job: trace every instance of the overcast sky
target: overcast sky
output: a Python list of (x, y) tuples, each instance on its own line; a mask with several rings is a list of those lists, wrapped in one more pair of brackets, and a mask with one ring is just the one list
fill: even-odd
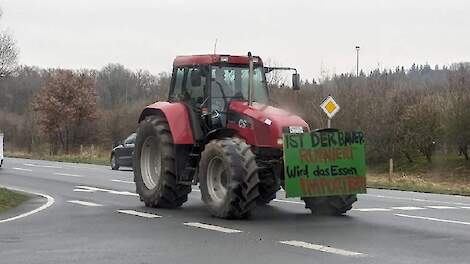
[(250, 51), (266, 60), (274, 61), (279, 66), (293, 66), (299, 69), (303, 78), (318, 78), (323, 70), (329, 74), (355, 71), (355, 46), (360, 45), (360, 68), (367, 70), (378, 67), (385, 68), (401, 65), (408, 67), (413, 63), (446, 64), (463, 61), (470, 61), (470, 0), (442, 0), (307, 0), (303, 1), (249, 0), (215, 1), (203, 0), (184, 1), (176, 0), (127, 0), (0, 0), (3, 15), (0, 26), (14, 34), (20, 51), (20, 64), (46, 67), (85, 68), (98, 69), (110, 62), (120, 63), (132, 69), (146, 69), (154, 73), (170, 70), (173, 58), (177, 55), (186, 54), (213, 53), (214, 39), (218, 38), (217, 53), (243, 54)]

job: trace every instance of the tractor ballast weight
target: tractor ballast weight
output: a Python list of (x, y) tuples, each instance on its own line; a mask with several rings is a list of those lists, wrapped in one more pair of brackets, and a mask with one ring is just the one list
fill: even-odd
[[(146, 206), (172, 208), (180, 206), (186, 201), (192, 185), (199, 183), (203, 200), (213, 215), (224, 218), (245, 218), (258, 205), (267, 204), (276, 197), (276, 193), (284, 184), (283, 149), (283, 135), (287, 133), (301, 133), (310, 131), (308, 124), (301, 118), (286, 111), (269, 105), (269, 91), (266, 84), (265, 74), (273, 70), (295, 70), (292, 77), (294, 90), (299, 88), (299, 76), (295, 69), (286, 67), (264, 67), (261, 57), (249, 56), (210, 55), (179, 56), (174, 60), (172, 79), (167, 102), (157, 102), (146, 107), (140, 116), (134, 155), (134, 176), (137, 192)], [(322, 212), (338, 214), (345, 213), (356, 199), (354, 194), (345, 196), (321, 197), (324, 201), (318, 208), (318, 199), (304, 199), (306, 207), (317, 213)]]

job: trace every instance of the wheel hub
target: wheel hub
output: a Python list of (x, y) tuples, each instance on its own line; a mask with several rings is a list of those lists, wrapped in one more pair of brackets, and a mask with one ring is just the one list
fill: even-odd
[(223, 201), (227, 194), (227, 190), (228, 180), (223, 161), (220, 157), (214, 157), (209, 161), (207, 173), (208, 173), (207, 177), (207, 181), (208, 191), (210, 196), (212, 200), (218, 203)]
[(161, 174), (162, 159), (161, 152), (158, 147), (158, 140), (154, 137), (148, 137), (143, 144), (141, 155), (141, 173), (143, 182), (146, 188), (150, 190), (154, 189), (156, 187)]

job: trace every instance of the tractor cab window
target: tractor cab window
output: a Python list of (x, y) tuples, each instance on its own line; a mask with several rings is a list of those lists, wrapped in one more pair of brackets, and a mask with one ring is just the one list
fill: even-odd
[(177, 68), (174, 72), (174, 79), (173, 81), (174, 85), (171, 91), (170, 95), (170, 99), (177, 100), (182, 98), (183, 94), (183, 84), (185, 72), (185, 69), (183, 68)]
[[(240, 67), (234, 66), (213, 66), (212, 69), (211, 95), (212, 99), (212, 106), (219, 110), (223, 110), (219, 108), (224, 108), (226, 103), (231, 99), (248, 100), (248, 90), (249, 70), (247, 66)], [(268, 97), (267, 90), (263, 76), (263, 67), (255, 67), (253, 74), (253, 101), (264, 104), (268, 104)]]
[[(206, 77), (200, 74), (201, 73), (198, 74), (199, 69), (197, 68), (188, 68), (188, 72), (186, 80), (186, 85), (185, 90), (191, 102), (191, 103), (195, 103), (200, 104), (204, 101), (204, 88), (206, 84)], [(192, 81), (191, 82), (192, 78), (200, 78), (200, 82), (199, 85), (194, 85)]]

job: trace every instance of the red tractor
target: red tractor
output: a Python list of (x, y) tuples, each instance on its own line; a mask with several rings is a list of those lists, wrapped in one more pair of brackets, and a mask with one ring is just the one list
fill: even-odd
[[(267, 204), (276, 197), (276, 192), (283, 186), (284, 180), (283, 155), (283, 133), (301, 133), (309, 131), (309, 127), (303, 119), (280, 109), (270, 106), (269, 94), (265, 74), (273, 70), (294, 70), (292, 77), (294, 90), (299, 90), (299, 76), (295, 69), (283, 67), (264, 67), (261, 58), (248, 54), (248, 56), (212, 55), (179, 56), (174, 60), (171, 85), (167, 102), (157, 102), (146, 107), (139, 118), (133, 161), (136, 191), (147, 207), (177, 208), (187, 201), (192, 185), (199, 183), (202, 199), (214, 216), (225, 218), (245, 218), (258, 205)], [(342, 214), (349, 210), (356, 199), (355, 195), (303, 198), (307, 207), (315, 213), (326, 214)]]

